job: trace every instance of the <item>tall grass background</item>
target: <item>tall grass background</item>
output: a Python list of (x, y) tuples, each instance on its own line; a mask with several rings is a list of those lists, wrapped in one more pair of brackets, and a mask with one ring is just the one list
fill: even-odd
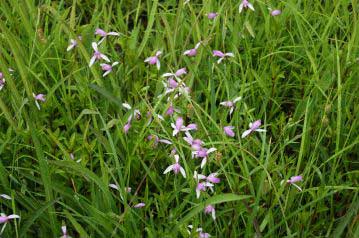
[[(0, 93), (0, 191), (13, 197), (11, 201), (1, 200), (1, 212), (19, 214), (22, 219), (8, 222), (3, 237), (61, 237), (61, 225), (66, 224), (72, 237), (190, 237), (186, 230), (189, 224), (200, 227), (215, 237), (359, 237), (358, 214), (359, 207), (358, 188), (359, 129), (358, 124), (359, 37), (358, 14), (359, 4), (356, 0), (310, 1), (303, 0), (273, 1), (253, 1), (256, 11), (237, 12), (240, 1), (229, 0), (190, 1), (189, 5), (181, 1), (138, 0), (50, 1), (21, 0), (17, 1), (2, 1), (0, 7), (0, 70), (6, 78), (6, 85)], [(173, 141), (188, 173), (187, 179), (162, 174), (170, 162), (170, 147), (161, 145), (156, 148), (146, 138), (150, 133), (171, 139), (170, 118), (163, 121), (155, 120), (147, 126), (146, 111), (163, 113), (168, 105), (156, 97), (163, 91), (160, 74), (187, 66), (186, 82), (191, 88), (191, 98), (179, 100), (176, 105), (187, 119), (199, 125), (196, 135), (218, 150), (206, 169), (207, 173), (218, 171), (222, 180), (214, 192), (196, 199), (193, 172), (198, 163), (190, 158), (188, 146), (180, 139)], [(122, 33), (120, 37), (108, 37), (101, 48), (111, 59), (121, 62), (108, 77), (104, 78), (99, 67), (87, 67), (92, 53), (91, 42), (99, 40), (93, 34), (97, 27)], [(143, 119), (134, 122), (128, 134), (124, 134), (122, 129), (130, 112), (123, 110), (122, 102), (128, 102), (141, 110)], [(239, 136), (255, 119), (261, 119), (267, 132), (240, 140)], [(163, 50), (161, 71), (144, 64), (144, 60), (157, 50)], [(298, 174), (303, 174), (302, 193), (290, 186), (281, 186), (280, 181)], [(237, 96), (243, 97), (231, 118), (219, 103)], [(234, 58), (217, 65), (211, 53), (215, 49), (235, 53)], [(204, 43), (195, 58), (188, 58), (181, 54), (192, 47), (201, 39)], [(45, 93), (47, 98), (40, 111), (35, 106), (32, 93)], [(215, 222), (203, 212), (204, 205), (216, 204), (217, 218)], [(75, 39), (79, 34), (83, 39), (74, 51), (65, 52), (70, 38)], [(230, 139), (222, 132), (222, 126), (235, 125), (236, 139)], [(129, 186), (134, 190), (129, 194), (108, 188), (108, 183), (115, 183), (122, 189)], [(270, 16), (268, 7), (282, 9), (282, 14), (276, 17)], [(219, 12), (216, 20), (207, 20), (208, 12)], [(139, 201), (147, 204), (142, 210), (131, 207)], [(8, 68), (16, 70), (11, 75)]]

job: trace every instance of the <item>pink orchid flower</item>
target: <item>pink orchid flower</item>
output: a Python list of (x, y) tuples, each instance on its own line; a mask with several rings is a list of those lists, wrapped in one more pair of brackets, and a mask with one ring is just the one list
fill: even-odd
[(187, 72), (186, 68), (180, 68), (182, 69), (178, 69), (175, 73), (166, 73), (161, 76), (164, 77), (171, 77), (169, 78), (177, 77), (177, 78), (183, 75), (187, 74)]
[(115, 61), (117, 62), (112, 63), (111, 65), (109, 64), (104, 63), (100, 64), (101, 67), (103, 71), (105, 71), (105, 73), (103, 75), (103, 77), (107, 76), (108, 74), (112, 72), (113, 67), (119, 64), (119, 62)]
[(99, 45), (105, 40), (107, 36), (117, 36), (121, 35), (117, 32), (107, 32), (102, 29), (98, 28), (95, 31), (95, 35), (98, 35), (102, 37), (102, 39), (98, 42), (98, 46)]
[(215, 19), (218, 15), (218, 13), (214, 12), (209, 13), (207, 15), (208, 19), (213, 20), (211, 19)]
[(252, 11), (256, 11), (255, 10), (252, 4), (247, 0), (242, 0), (241, 4), (239, 6), (239, 13), (240, 13), (242, 12), (244, 8), (248, 8), (252, 10)]
[(202, 43), (203, 42), (198, 42), (195, 46), (195, 48), (187, 50), (182, 54), (188, 56), (192, 57), (197, 55), (197, 51), (199, 47)]
[(96, 42), (92, 42), (92, 47), (94, 51), (94, 53), (91, 59), (90, 60), (89, 67), (90, 67), (94, 64), (96, 60), (100, 60), (102, 59), (108, 62), (110, 62), (109, 58), (105, 55), (101, 53), (98, 49), (98, 44)]
[(20, 216), (15, 214), (9, 215), (8, 216), (2, 213), (1, 212), (0, 220), (0, 224), (6, 223), (7, 222), (12, 219), (19, 219), (20, 217)]
[(124, 125), (123, 130), (126, 135), (131, 127), (131, 122), (129, 121)]
[(244, 131), (241, 137), (244, 138), (250, 134), (255, 131), (258, 132), (264, 132), (267, 130), (261, 129), (258, 128), (261, 126), (261, 120), (257, 120), (254, 122), (249, 124), (249, 128), (250, 127), (248, 130)]
[(206, 214), (210, 214), (210, 212), (214, 221), (216, 219), (215, 210), (214, 206), (210, 205), (207, 205), (205, 208), (204, 213)]
[(172, 103), (170, 103), (170, 105), (167, 109), (165, 114), (171, 116), (175, 113), (174, 112), (180, 113), (180, 110), (175, 108), (174, 107)]
[(270, 16), (277, 16), (281, 14), (282, 13), (281, 10), (277, 9), (273, 9), (275, 10), (271, 10), (270, 14), (272, 15)]
[(135, 208), (140, 208), (145, 207), (145, 203), (139, 203), (133, 206)]
[(176, 120), (175, 124), (173, 123), (171, 123), (171, 127), (174, 129), (173, 132), (173, 136), (175, 136), (181, 131), (197, 130), (197, 125), (195, 124), (189, 124), (188, 126), (184, 126), (184, 122), (182, 117), (178, 117)]
[(204, 142), (199, 139), (193, 139), (193, 138), (189, 132), (187, 131), (186, 130), (185, 135), (187, 136), (182, 138), (190, 145), (193, 150), (197, 151), (201, 149), (203, 144), (203, 143)]
[(175, 160), (175, 164), (173, 164), (167, 167), (163, 174), (167, 174), (168, 172), (172, 171), (176, 174), (178, 174), (180, 172), (184, 178), (186, 178), (186, 174), (184, 169), (179, 163), (179, 155), (175, 154), (174, 156)]
[(226, 135), (230, 137), (234, 137), (235, 135), (234, 131), (232, 130), (236, 127), (232, 126), (226, 126), (223, 128)]
[(63, 225), (61, 228), (62, 232), (62, 236), (59, 238), (71, 238), (71, 236), (69, 236), (67, 232), (67, 228), (66, 225)]
[(296, 183), (302, 181), (303, 179), (304, 178), (300, 175), (296, 175), (298, 176), (292, 176), (289, 180), (285, 181), (288, 182), (286, 183), (292, 185), (298, 189), (300, 191), (302, 191), (302, 188), (297, 185)]
[(78, 45), (78, 41), (81, 41), (82, 39), (81, 35), (80, 37), (79, 35), (76, 40), (74, 39), (70, 39), (70, 43), (68, 47), (67, 46), (67, 51), (71, 51), (73, 49)]
[(151, 66), (152, 65), (156, 64), (158, 70), (160, 70), (160, 66), (161, 66), (160, 62), (159, 57), (162, 53), (161, 51), (157, 51), (155, 55), (156, 56), (153, 56), (146, 58), (144, 62), (148, 62)]
[(218, 59), (217, 64), (220, 64), (222, 61), (223, 60), (227, 57), (234, 57), (234, 54), (232, 52), (224, 53), (220, 51), (216, 50), (213, 51), (213, 56), (215, 57), (219, 57), (219, 61)]
[(35, 103), (36, 105), (39, 110), (41, 109), (39, 102), (45, 102), (46, 100), (45, 95), (43, 94), (37, 94), (37, 95), (33, 93), (33, 96), (35, 100)]
[(214, 184), (220, 183), (220, 178), (216, 177), (218, 176), (218, 173), (212, 173), (210, 174), (206, 177), (204, 178), (209, 182), (210, 182)]
[(218, 173), (212, 173), (207, 176), (206, 176), (202, 174), (198, 174), (197, 171), (194, 171), (194, 176), (192, 177), (198, 180), (207, 180), (207, 182), (209, 182), (213, 184), (215, 184), (220, 183), (220, 178), (216, 177), (218, 176)]
[[(207, 178), (205, 175), (199, 174), (198, 175), (197, 171), (194, 171), (194, 175), (193, 178), (195, 178), (197, 182), (196, 191), (196, 195), (198, 199), (200, 196), (200, 192), (202, 191), (206, 191), (206, 188), (209, 188), (213, 193), (213, 187), (215, 183), (219, 183), (220, 181), (220, 179), (216, 177), (218, 173), (214, 173), (210, 174)], [(205, 181), (200, 181), (202, 180), (207, 180)]]
[(204, 148), (200, 148), (200, 149), (194, 152), (195, 157), (200, 158), (202, 158), (201, 165), (200, 167), (202, 168), (206, 165), (209, 154), (217, 150), (216, 148), (212, 148), (208, 149)]
[(213, 188), (211, 187), (215, 186), (211, 183), (207, 182), (198, 182), (196, 188), (196, 196), (198, 200), (200, 197), (201, 192), (207, 191), (206, 190), (207, 187), (211, 189)]
[(0, 194), (0, 198), (1, 197), (8, 200), (12, 200), (12, 199), (9, 195), (5, 194)]
[(243, 98), (241, 97), (236, 97), (234, 100), (230, 101), (225, 101), (220, 103), (220, 105), (221, 105), (225, 107), (229, 107), (230, 109), (230, 116), (233, 112), (235, 107), (236, 102), (240, 101)]

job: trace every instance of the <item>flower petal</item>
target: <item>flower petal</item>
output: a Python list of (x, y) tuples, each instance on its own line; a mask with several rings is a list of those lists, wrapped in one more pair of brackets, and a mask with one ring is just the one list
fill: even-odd
[(169, 172), (173, 170), (174, 165), (169, 165), (171, 166), (168, 166), (164, 172), (163, 173), (163, 174), (167, 174)]

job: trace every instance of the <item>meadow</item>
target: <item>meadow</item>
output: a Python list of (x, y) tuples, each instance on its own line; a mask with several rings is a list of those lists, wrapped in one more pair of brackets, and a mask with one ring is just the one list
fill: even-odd
[(97, 237), (359, 237), (359, 160), (359, 26), (358, 22), (359, 2), (355, 0), (243, 0), (55, 0), (3, 0), (0, 6), (0, 227), (0, 237)]

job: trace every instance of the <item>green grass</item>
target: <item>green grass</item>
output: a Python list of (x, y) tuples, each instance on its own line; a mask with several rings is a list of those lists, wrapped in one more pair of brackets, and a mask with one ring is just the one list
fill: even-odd
[[(237, 0), (190, 1), (186, 6), (183, 0), (95, 0), (91, 1), (69, 0), (21, 0), (0, 2), (0, 70), (6, 79), (6, 85), (0, 92), (0, 192), (12, 196), (12, 200), (1, 199), (1, 213), (19, 214), (21, 218), (7, 223), (2, 237), (61, 237), (61, 225), (66, 224), (71, 237), (198, 237), (187, 233), (187, 226), (201, 227), (213, 237), (359, 237), (358, 213), (359, 209), (358, 185), (359, 131), (359, 26), (358, 22), (359, 2), (355, 0), (310, 1), (302, 0), (272, 1), (251, 1), (257, 11), (245, 10), (239, 15)], [(169, 104), (157, 97), (163, 90), (161, 74), (183, 68), (189, 70), (184, 80), (191, 89), (190, 97), (182, 97), (174, 103), (187, 123), (196, 123), (199, 130), (192, 135), (206, 142), (205, 147), (217, 147), (203, 171), (199, 168), (200, 159), (191, 160), (191, 150), (181, 137), (172, 137), (171, 118), (167, 116), (164, 121), (156, 119), (148, 126), (147, 111), (163, 115)], [(122, 33), (120, 37), (108, 37), (99, 48), (114, 61), (120, 62), (105, 79), (98, 63), (89, 69), (88, 63), (93, 53), (91, 42), (100, 40), (93, 34), (97, 27)], [(195, 193), (196, 183), (192, 176), (195, 169), (205, 174), (219, 172), (221, 180), (213, 192), (203, 193), (198, 200)], [(166, 167), (174, 162), (169, 153), (175, 147), (187, 174), (187, 178), (162, 174)], [(142, 119), (133, 121), (128, 134), (124, 135), (123, 128), (130, 113), (121, 107), (125, 101), (142, 111)], [(255, 133), (241, 140), (240, 136), (255, 119), (262, 119), (266, 133)], [(303, 175), (302, 193), (292, 186), (280, 185), (281, 181), (299, 174)], [(231, 118), (219, 103), (237, 97), (242, 97)], [(142, 62), (158, 50), (162, 50), (160, 71)], [(146, 138), (151, 134), (173, 140), (173, 146), (160, 144), (156, 149)], [(211, 50), (234, 52), (235, 57), (217, 64)], [(181, 55), (200, 40), (204, 42), (196, 57), (191, 58)], [(31, 93), (46, 93), (46, 101), (38, 111)], [(217, 219), (213, 220), (202, 211), (207, 204), (215, 204)], [(69, 40), (80, 35), (84, 40), (72, 51), (66, 52)], [(235, 126), (236, 138), (226, 137), (222, 128), (228, 125)], [(121, 188), (132, 187), (132, 193), (119, 192), (107, 186), (113, 182)], [(282, 9), (282, 14), (276, 17), (270, 16), (268, 7)], [(206, 14), (213, 11), (220, 13), (216, 20), (208, 20)], [(140, 201), (147, 205), (141, 209), (131, 208)], [(11, 75), (7, 68), (15, 69)]]

